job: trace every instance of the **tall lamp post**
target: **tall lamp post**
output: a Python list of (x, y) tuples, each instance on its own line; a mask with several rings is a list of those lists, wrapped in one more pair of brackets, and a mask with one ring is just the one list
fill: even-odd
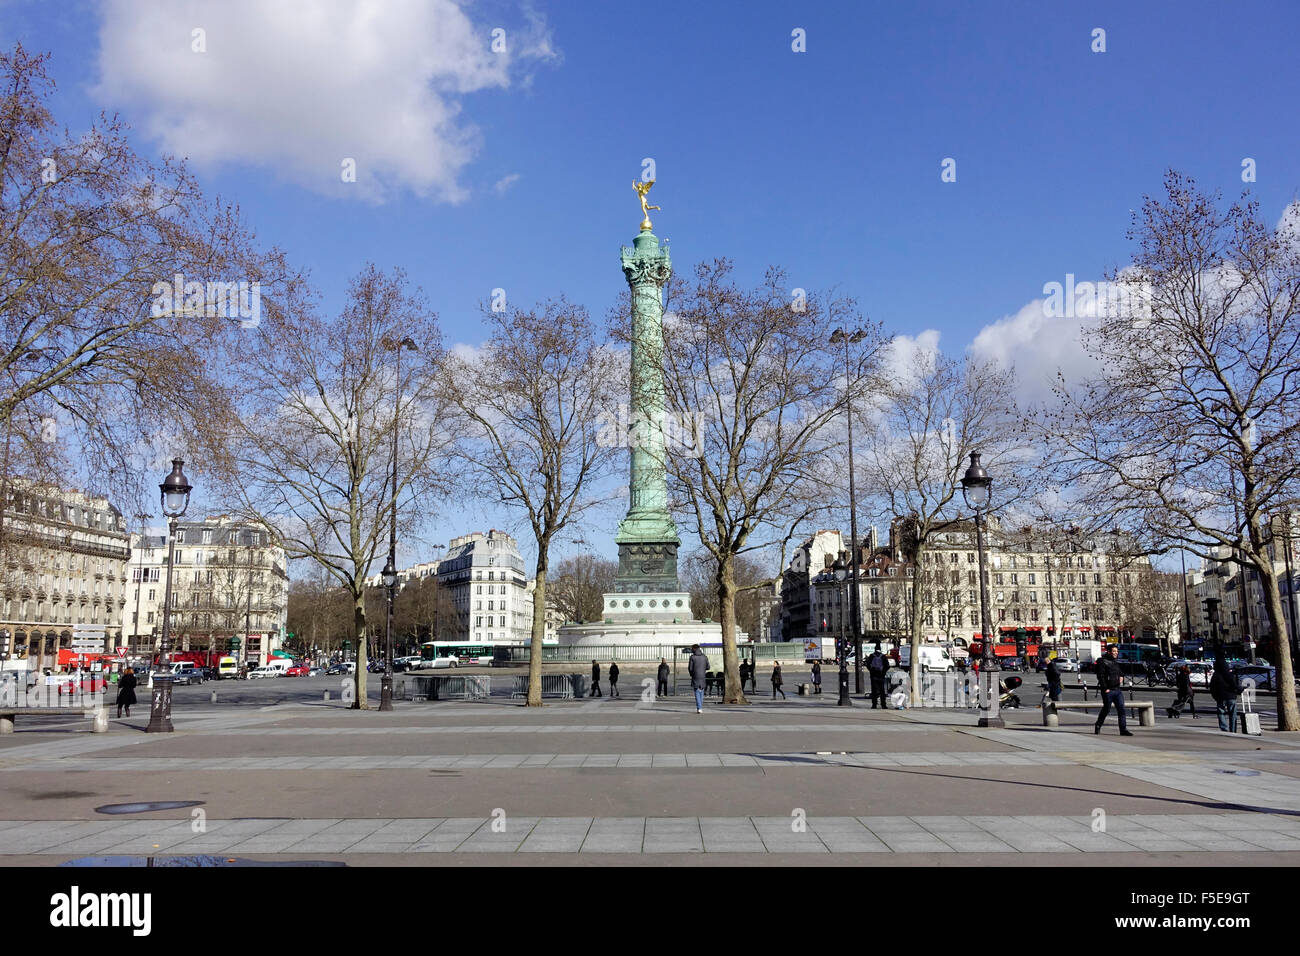
[[(173, 459), (173, 468), (160, 485), (162, 509), (169, 522), (167, 582), (165, 588), (162, 633), (160, 652), (170, 662), (170, 619), (174, 557), (174, 546), (178, 519), (187, 512), (192, 486), (183, 473), (183, 459)], [(172, 732), (174, 728), (171, 721), (172, 683), (170, 673), (155, 679), (152, 693), (150, 720), (145, 732)]]
[[(850, 566), (852, 570), (852, 590), (850, 596), (850, 607), (853, 645), (855, 654), (855, 693), (864, 694), (864, 681), (862, 667), (862, 637), (859, 583), (860, 546), (856, 522), (856, 504), (852, 425), (851, 395), (848, 388), (850, 360), (850, 346), (861, 342), (867, 335), (866, 330), (858, 329), (848, 332), (842, 329), (836, 329), (829, 340), (833, 344), (843, 344), (845, 357), (847, 438), (849, 478), (850, 533), (851, 537)], [(841, 694), (840, 705), (849, 705), (847, 691)]]
[(964, 501), (974, 512), (976, 526), (982, 638), (982, 652), (980, 674), (984, 699), (984, 713), (977, 722), (980, 727), (1005, 727), (999, 712), (998, 701), (998, 666), (993, 650), (993, 633), (989, 603), (985, 553), (984, 513), (990, 506), (992, 479), (980, 463), (980, 453), (972, 452), (970, 465), (961, 480)]
[[(843, 620), (843, 610), (841, 610), (841, 623), (840, 636), (837, 640), (837, 656), (839, 661), (837, 706), (853, 706), (849, 693), (849, 678), (847, 666), (847, 654), (848, 640), (844, 637)], [(837, 583), (837, 587), (842, 588), (849, 575), (848, 565), (841, 559), (837, 559), (832, 566), (833, 575)]]
[(393, 612), (397, 574), (395, 566), (398, 494), (398, 423), (401, 412), (401, 385), (400, 368), (402, 349), (418, 351), (416, 343), (411, 338), (407, 337), (399, 340), (385, 339), (384, 346), (396, 352), (395, 413), (393, 428), (390, 545), (388, 560), (381, 574), (382, 580), (387, 590), (387, 613), (385, 643), (385, 667), (381, 682), (380, 711), (391, 711), (393, 690), (393, 655), (392, 634)]

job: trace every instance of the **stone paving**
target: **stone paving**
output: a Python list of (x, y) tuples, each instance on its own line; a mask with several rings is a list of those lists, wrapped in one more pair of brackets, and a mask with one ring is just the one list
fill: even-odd
[[(176, 734), (143, 735), (143, 719), (115, 723), (107, 736), (81, 732), (79, 724), (20, 724), (18, 733), (0, 743), (0, 775), (8, 798), (0, 815), (0, 861), (62, 860), (100, 854), (269, 856), (380, 860), (398, 855), (545, 855), (549, 859), (686, 854), (888, 858), (922, 863), (946, 856), (992, 854), (1143, 861), (1153, 854), (1208, 853), (1262, 865), (1291, 863), (1300, 848), (1300, 740), (1273, 734), (1254, 739), (1169, 720), (1132, 738), (1092, 734), (1087, 718), (1047, 731), (1032, 711), (1011, 716), (1006, 729), (979, 729), (970, 713), (845, 711), (822, 704), (743, 708), (712, 705), (701, 718), (689, 703), (582, 702), (534, 710), (503, 704), (409, 704), (389, 715), (317, 705), (195, 707), (176, 714)], [(161, 799), (160, 792), (200, 800), (203, 810), (173, 809), (138, 818), (100, 816), (95, 808), (114, 799)], [(1145, 806), (1179, 813), (1133, 812)]]

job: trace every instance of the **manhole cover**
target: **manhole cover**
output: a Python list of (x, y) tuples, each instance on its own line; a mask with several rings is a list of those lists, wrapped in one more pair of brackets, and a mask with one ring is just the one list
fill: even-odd
[(157, 801), (153, 802), (144, 802), (106, 805), (95, 808), (97, 812), (113, 815), (143, 813), (192, 807), (201, 805), (204, 801)]
[(1244, 770), (1220, 769), (1215, 771), (1224, 774), (1244, 776), (1258, 776), (1260, 772), (1253, 770)]

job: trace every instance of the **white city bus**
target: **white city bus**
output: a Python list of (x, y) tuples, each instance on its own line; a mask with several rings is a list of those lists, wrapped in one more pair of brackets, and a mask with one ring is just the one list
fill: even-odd
[(463, 666), (490, 666), (493, 661), (495, 644), (488, 643), (441, 641), (432, 641), (420, 644), (423, 666), (430, 667)]

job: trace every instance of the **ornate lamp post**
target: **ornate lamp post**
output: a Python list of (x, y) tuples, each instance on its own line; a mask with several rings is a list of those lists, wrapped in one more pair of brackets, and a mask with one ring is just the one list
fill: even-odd
[(385, 647), (385, 667), (381, 682), (380, 711), (392, 711), (393, 677), (393, 657), (392, 634), (393, 608), (397, 575), (395, 565), (398, 494), (398, 428), (401, 411), (401, 386), (400, 369), (402, 349), (418, 351), (418, 346), (410, 337), (399, 339), (385, 339), (384, 347), (396, 351), (396, 392), (393, 431), (391, 503), (390, 547), (387, 564), (380, 574), (388, 593)]
[(981, 612), (982, 652), (980, 671), (981, 691), (984, 696), (984, 715), (977, 721), (980, 727), (1005, 727), (998, 708), (998, 667), (992, 646), (993, 638), (986, 572), (984, 522), (984, 512), (988, 509), (991, 499), (992, 479), (980, 463), (980, 453), (972, 452), (970, 465), (962, 479), (962, 490), (965, 503), (974, 511), (977, 536), (978, 569), (980, 580), (980, 608)]
[[(852, 638), (855, 655), (855, 692), (861, 695), (864, 691), (862, 664), (861, 618), (859, 584), (860, 544), (858, 540), (856, 520), (856, 503), (852, 427), (852, 407), (847, 389), (848, 385), (850, 357), (849, 347), (863, 340), (867, 334), (862, 328), (848, 332), (842, 329), (836, 329), (829, 340), (833, 344), (843, 344), (845, 353), (847, 439), (849, 474), (850, 522), (851, 548), (850, 552), (853, 583), (850, 599)], [(847, 694), (842, 694), (841, 705), (849, 705)]]
[(392, 635), (393, 613), (396, 585), (398, 577), (391, 552), (389, 558), (381, 573), (381, 579), (387, 593), (386, 638), (386, 661), (385, 672), (381, 680), (381, 690), (380, 711), (389, 711), (393, 710), (392, 697), (393, 686), (392, 671)]
[[(174, 562), (174, 545), (178, 519), (187, 512), (192, 487), (182, 470), (184, 462), (178, 458), (172, 460), (173, 468), (160, 485), (162, 509), (169, 522), (167, 582), (165, 588), (162, 633), (160, 652), (164, 657), (165, 662), (170, 662), (170, 615), (172, 599), (172, 582)], [(145, 732), (170, 732), (174, 730), (171, 720), (172, 686), (170, 673), (155, 679), (152, 693), (150, 720)]]
[[(847, 658), (848, 640), (844, 637), (843, 618), (843, 604), (841, 604), (841, 622), (840, 635), (837, 639), (837, 656), (839, 661), (838, 684), (839, 689), (837, 706), (853, 706), (849, 693), (849, 678), (847, 666)], [(848, 565), (841, 558), (837, 558), (832, 567), (833, 574), (841, 594), (843, 586), (849, 575)], [(856, 589), (856, 580), (854, 585)]]

